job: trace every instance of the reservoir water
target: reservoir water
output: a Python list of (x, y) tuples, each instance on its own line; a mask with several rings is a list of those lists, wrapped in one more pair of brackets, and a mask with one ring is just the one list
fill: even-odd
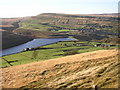
[(23, 49), (28, 48), (35, 48), (36, 47), (45, 45), (50, 44), (61, 41), (71, 41), (74, 39), (70, 38), (52, 38), (48, 39), (33, 39), (33, 40), (23, 44), (10, 48), (6, 49), (2, 51), (0, 51), (0, 57), (6, 55), (17, 53), (21, 52)]

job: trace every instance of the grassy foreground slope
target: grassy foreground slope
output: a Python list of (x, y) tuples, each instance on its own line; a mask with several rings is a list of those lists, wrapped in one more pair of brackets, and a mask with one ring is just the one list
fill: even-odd
[(67, 88), (90, 88), (93, 86), (91, 85), (96, 85), (101, 88), (118, 88), (118, 75), (120, 75), (120, 74), (118, 70), (120, 63), (119, 65), (118, 58), (118, 50), (116, 49), (112, 49), (114, 50), (102, 50), (73, 55), (60, 58), (42, 61), (34, 63), (27, 64), (15, 66), (10, 67), (1, 69), (3, 72), (3, 88), (16, 88), (21, 87), (21, 89), (26, 88), (60, 88), (58, 89)]

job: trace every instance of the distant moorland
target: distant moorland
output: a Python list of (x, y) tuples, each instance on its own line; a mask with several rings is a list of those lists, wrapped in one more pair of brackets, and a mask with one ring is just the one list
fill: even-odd
[[(71, 36), (81, 41), (92, 41), (110, 43), (115, 43), (113, 44), (119, 43), (118, 30), (118, 19), (117, 14), (93, 14), (95, 15), (87, 14), (89, 15), (81, 14), (76, 14), (78, 15), (72, 14), (66, 14), (48, 13), (45, 13), (35, 16), (19, 18), (3, 18), (2, 20), (2, 24), (0, 27), (2, 28), (2, 32), (7, 31), (5, 32), (10, 32), (17, 35), (13, 35), (13, 37), (17, 37), (15, 36), (18, 35), (22, 37), (25, 36), (27, 39), (27, 37), (32, 38), (26, 40), (28, 41), (32, 39), (35, 38), (54, 38), (67, 37)], [(9, 35), (3, 35), (3, 41), (10, 43), (11, 42), (7, 42), (11, 39), (18, 45), (17, 42), (12, 39), (12, 37), (8, 39), (7, 39)], [(8, 44), (11, 46), (7, 46), (3, 44), (3, 49), (13, 46), (15, 45)], [(24, 41), (21, 42), (21, 39), (19, 44), (25, 42), (24, 39), (20, 38)]]

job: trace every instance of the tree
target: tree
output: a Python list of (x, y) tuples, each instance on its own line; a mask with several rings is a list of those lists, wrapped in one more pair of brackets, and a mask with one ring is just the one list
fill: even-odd
[(32, 57), (36, 59), (36, 58), (38, 55), (38, 51), (36, 50), (34, 51), (33, 52)]

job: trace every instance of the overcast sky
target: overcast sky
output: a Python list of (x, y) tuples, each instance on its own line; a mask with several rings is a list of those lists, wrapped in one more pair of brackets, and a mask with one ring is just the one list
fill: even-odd
[(110, 13), (117, 13), (118, 11), (118, 4), (119, 0), (1, 0), (0, 3), (0, 9), (1, 13), (0, 14), (0, 18), (20, 17), (29, 16), (33, 16), (43, 13), (58, 13), (75, 14), (93, 14)]

